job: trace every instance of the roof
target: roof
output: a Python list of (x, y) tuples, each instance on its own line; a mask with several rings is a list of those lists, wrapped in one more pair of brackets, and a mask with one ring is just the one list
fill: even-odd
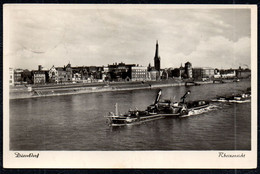
[(62, 67), (55, 67), (56, 70), (60, 71), (64, 71), (64, 68)]
[(216, 68), (206, 67), (193, 67), (193, 69), (213, 69), (214, 70)]
[(133, 66), (132, 69), (147, 69), (147, 67), (143, 66)]

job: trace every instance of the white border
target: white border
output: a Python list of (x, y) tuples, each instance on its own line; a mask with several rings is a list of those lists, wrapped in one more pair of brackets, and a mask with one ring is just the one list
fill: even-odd
[[(3, 90), (3, 127), (4, 131), (3, 138), (3, 164), (4, 168), (188, 168), (229, 169), (242, 169), (257, 168), (257, 6), (255, 5), (124, 5), (120, 4), (114, 5), (60, 5), (53, 5), (47, 4), (43, 5), (33, 4), (5, 4), (3, 10), (4, 27), (3, 64)], [(30, 151), (33, 153), (39, 153), (40, 154), (39, 158), (14, 158), (14, 151), (9, 150), (9, 74), (8, 49), (9, 45), (6, 44), (9, 38), (8, 27), (8, 17), (10, 9), (25, 8), (30, 8), (32, 7), (42, 9), (49, 8), (62, 9), (66, 8), (73, 9), (108, 9), (115, 8), (160, 9), (204, 9), (208, 8), (213, 9), (251, 9), (251, 61), (252, 79), (251, 77), (252, 96), (251, 137), (251, 144), (252, 146), (251, 151), (222, 151), (228, 154), (245, 154), (246, 158), (221, 158), (217, 156), (220, 151)], [(28, 154), (28, 151), (23, 152)]]

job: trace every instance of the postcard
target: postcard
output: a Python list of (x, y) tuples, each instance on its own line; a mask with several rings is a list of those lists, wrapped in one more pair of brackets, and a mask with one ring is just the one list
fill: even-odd
[(249, 169), (257, 167), (257, 5), (191, 5), (105, 4), (5, 4), (3, 10), (4, 29), (3, 80), (3, 115), (4, 131), (3, 137), (4, 147), (3, 160), (4, 168), (123, 168), (191, 169)]

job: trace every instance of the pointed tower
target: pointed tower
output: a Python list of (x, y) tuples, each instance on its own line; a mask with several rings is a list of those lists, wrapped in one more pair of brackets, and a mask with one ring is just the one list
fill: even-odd
[(147, 70), (150, 71), (152, 70), (151, 64), (149, 63)]
[(160, 71), (160, 63), (159, 50), (158, 39), (156, 43), (156, 48), (154, 60), (154, 66), (157, 71)]

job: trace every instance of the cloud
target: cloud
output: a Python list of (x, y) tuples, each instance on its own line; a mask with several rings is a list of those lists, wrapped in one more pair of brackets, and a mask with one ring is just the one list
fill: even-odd
[(214, 36), (216, 37), (212, 37), (205, 41), (201, 41), (199, 45), (197, 46), (196, 50), (191, 53), (188, 57), (190, 57), (192, 62), (193, 62), (193, 66), (206, 66), (216, 68), (227, 68), (234, 67), (238, 68), (240, 65), (245, 64), (250, 65), (250, 38), (246, 37), (241, 38), (236, 42), (229, 40), (226, 38), (222, 36)]
[(57, 66), (62, 66), (70, 61), (74, 65), (105, 65), (123, 61), (127, 63), (134, 63), (146, 66), (153, 61), (156, 40), (159, 40), (159, 44), (160, 48), (159, 53), (161, 57), (162, 67), (177, 67), (186, 61), (190, 61), (195, 65), (236, 67), (239, 62), (250, 65), (250, 22), (250, 11), (246, 10), (232, 9), (223, 10), (207, 9), (162, 9), (150, 8), (144, 9), (140, 8), (132, 9), (121, 8), (103, 9), (50, 9), (46, 8), (38, 9), (29, 8), (25, 9), (22, 8), (10, 11), (9, 24), (9, 29), (10, 37), (8, 41), (10, 46), (9, 53), (11, 66), (15, 67), (35, 69), (39, 63), (46, 67)]

